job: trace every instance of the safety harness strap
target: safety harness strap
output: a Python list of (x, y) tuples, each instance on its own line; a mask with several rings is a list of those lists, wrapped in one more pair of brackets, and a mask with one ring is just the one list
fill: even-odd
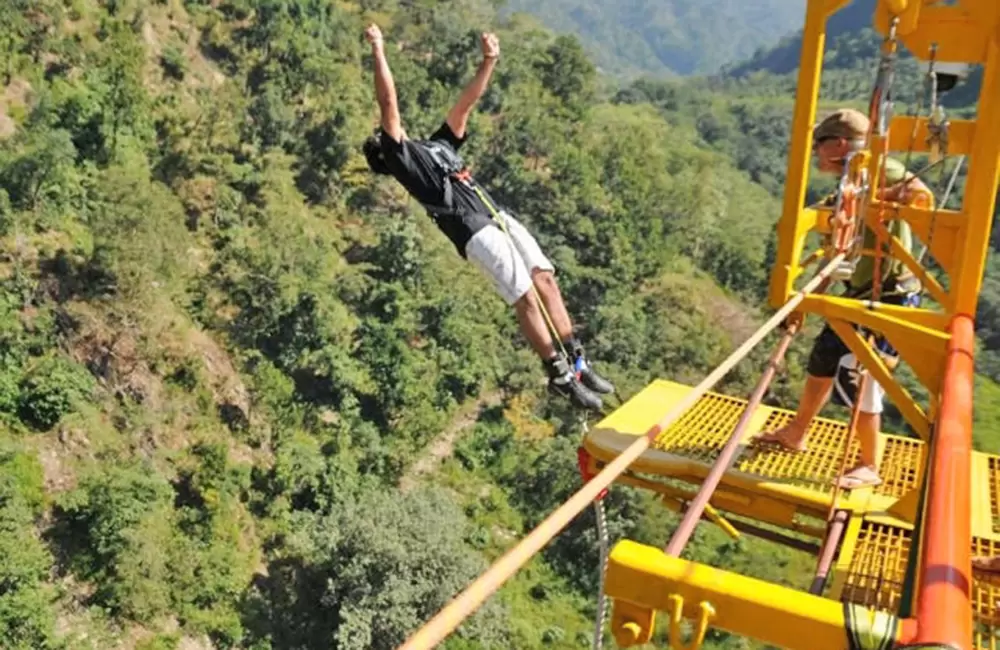
[(454, 216), (459, 212), (454, 208), (453, 195), (453, 182), (457, 181), (471, 185), (472, 179), (471, 174), (461, 157), (446, 145), (432, 141), (426, 144), (428, 150), (442, 175), (444, 187), (444, 195), (442, 204), (421, 203), (433, 217), (447, 217)]
[(856, 603), (845, 602), (844, 606), (845, 624), (849, 646), (849, 650), (891, 650), (895, 644), (899, 631), (899, 620), (895, 615), (882, 611), (875, 611)]

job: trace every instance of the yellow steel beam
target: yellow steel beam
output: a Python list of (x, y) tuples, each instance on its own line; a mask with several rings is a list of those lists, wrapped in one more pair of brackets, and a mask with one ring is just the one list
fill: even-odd
[(807, 1), (796, 93), (796, 100), (791, 129), (791, 136), (782, 215), (778, 225), (778, 249), (769, 290), (769, 303), (776, 308), (785, 303), (792, 293), (795, 270), (803, 251), (804, 238), (810, 227), (799, 217), (805, 198), (811, 160), (812, 130), (815, 120), (826, 35), (825, 30), (828, 17), (848, 4), (850, 0)]
[(650, 640), (655, 610), (669, 612), (680, 602), (682, 612), (697, 626), (702, 613), (699, 607), (704, 603), (710, 604), (714, 614), (708, 622), (713, 627), (779, 647), (794, 650), (842, 650), (846, 646), (844, 609), (840, 602), (669, 556), (660, 549), (623, 540), (615, 546), (609, 557), (605, 581), (606, 593), (615, 600), (611, 624), (612, 631), (620, 647), (628, 647)]
[(913, 232), (921, 241), (928, 243), (930, 254), (949, 275), (953, 274), (955, 261), (958, 257), (959, 235), (968, 218), (966, 213), (942, 209), (938, 210), (917, 208), (906, 206), (894, 206), (892, 210), (894, 218), (902, 219), (910, 225)]
[[(789, 526), (796, 509), (813, 516), (825, 516), (830, 504), (830, 495), (783, 482), (732, 470), (723, 477), (723, 487), (713, 495), (713, 503), (721, 509), (782, 526)], [(658, 450), (649, 450), (630, 466), (633, 471), (682, 480), (698, 485), (708, 474), (711, 467), (707, 464)], [(611, 462), (635, 437), (595, 428), (584, 441), (584, 446), (591, 455), (603, 462)], [(648, 482), (644, 487), (653, 487)]]
[(990, 470), (991, 458), (983, 454), (974, 453), (970, 481), (973, 491), (971, 519), (972, 536), (987, 539), (996, 539), (1000, 538), (994, 531), (993, 516), (993, 501), (991, 493), (994, 488), (996, 479)]
[(848, 322), (836, 319), (829, 319), (830, 326), (840, 337), (875, 381), (879, 383), (910, 425), (925, 442), (929, 440), (929, 424), (927, 416), (906, 388), (897, 381), (888, 370), (880, 357), (871, 349), (867, 343)]
[(942, 286), (913, 255), (909, 250), (902, 246), (898, 238), (892, 236), (882, 223), (875, 226), (875, 232), (886, 238), (890, 243), (890, 256), (902, 262), (910, 272), (914, 274), (921, 284), (924, 290), (950, 314), (953, 310), (953, 304), (950, 296)]
[[(966, 213), (942, 209), (937, 211), (892, 204), (887, 204), (887, 211), (891, 211), (892, 219), (900, 219), (909, 223), (914, 234), (922, 241), (928, 243), (930, 254), (947, 273), (952, 274), (961, 230), (967, 220)], [(815, 206), (802, 210), (802, 225), (805, 230), (800, 235), (802, 243), (810, 230), (823, 235), (832, 232), (829, 224), (832, 208), (821, 206)], [(870, 213), (877, 214), (879, 202), (874, 200), (869, 207)]]
[[(914, 26), (912, 14), (901, 15), (897, 33), (903, 44), (919, 59), (929, 60), (932, 45), (936, 45), (936, 57), (937, 61), (980, 63), (985, 62), (986, 48), (994, 26), (994, 22), (981, 22), (961, 6), (941, 6), (925, 5), (919, 8), (920, 2), (913, 2), (911, 10), (919, 13)], [(875, 29), (884, 36), (888, 31), (890, 13), (880, 4), (875, 13)]]
[(802, 311), (829, 317), (841, 318), (881, 332), (911, 335), (922, 341), (921, 347), (929, 351), (935, 351), (949, 340), (946, 331), (949, 315), (920, 308), (886, 304), (835, 296), (815, 295), (805, 298), (802, 304)]
[(898, 351), (930, 393), (935, 394), (939, 392), (944, 365), (948, 334), (934, 327), (922, 326), (919, 321), (932, 312), (924, 310), (914, 314), (905, 313), (908, 308), (897, 306), (895, 310), (889, 311), (884, 304), (823, 297), (815, 300), (822, 305), (817, 312), (828, 318), (837, 318), (857, 324), (883, 334)]
[[(721, 517), (722, 511), (781, 527), (787, 530), (822, 540), (827, 532), (824, 526), (812, 526), (796, 521), (796, 514), (811, 514), (818, 517), (824, 514), (819, 508), (811, 512), (804, 511), (791, 502), (757, 494), (742, 494), (720, 488), (712, 497), (716, 513)], [(696, 491), (684, 491), (654, 480), (646, 479), (627, 473), (617, 479), (616, 483), (648, 490), (661, 495), (666, 506), (675, 511), (679, 512), (683, 504), (692, 500), (696, 495)], [(705, 479), (690, 477), (670, 477), (688, 481), (693, 485), (699, 485)], [(729, 529), (723, 526), (725, 532), (730, 535)], [(598, 472), (602, 466), (595, 465)]]
[(993, 0), (960, 0), (960, 4), (963, 10), (967, 11), (976, 23), (986, 26), (995, 25), (1000, 31), (1000, 4)]
[(859, 534), (863, 520), (863, 516), (853, 515), (844, 531), (840, 550), (835, 564), (832, 571), (833, 580), (829, 589), (829, 598), (838, 600), (842, 598), (845, 584), (850, 573), (850, 569), (858, 541)]
[[(928, 121), (927, 117), (897, 116), (890, 121), (889, 138), (889, 152), (912, 151), (918, 153), (928, 153), (930, 149), (927, 143), (929, 138)], [(966, 155), (970, 152), (975, 135), (976, 122), (971, 120), (949, 119), (948, 138), (948, 156)], [(883, 148), (884, 137), (875, 134), (871, 141), (871, 150), (880, 152)], [(912, 132), (916, 124), (916, 133)]]
[(969, 216), (964, 225), (960, 239), (966, 243), (961, 256), (957, 261), (957, 272), (952, 274), (956, 311), (961, 314), (975, 315), (989, 244), (991, 226), (993, 219), (1000, 168), (1000, 35), (989, 44), (979, 101), (977, 134), (970, 157), (968, 176), (965, 191), (965, 208)]

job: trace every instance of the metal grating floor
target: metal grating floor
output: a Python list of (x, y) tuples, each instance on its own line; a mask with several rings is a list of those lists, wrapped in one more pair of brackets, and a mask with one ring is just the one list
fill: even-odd
[[(822, 492), (832, 492), (832, 483), (840, 466), (847, 427), (844, 423), (817, 417), (810, 427), (807, 450), (802, 453), (787, 452), (776, 446), (747, 446), (737, 460), (735, 467), (740, 472), (762, 476)], [(655, 449), (710, 464), (715, 460), (742, 415), (746, 400), (710, 393), (697, 402), (683, 417), (662, 433), (652, 444)], [(900, 496), (916, 484), (923, 446), (920, 441), (890, 439), (886, 449), (886, 481), (880, 488), (880, 493)], [(788, 423), (794, 414), (784, 411), (771, 411), (763, 427), (764, 432), (774, 430)], [(854, 440), (848, 464), (854, 463), (858, 459), (859, 445)]]
[[(845, 600), (896, 613), (899, 609), (911, 541), (911, 531), (865, 520), (861, 527), (841, 597)], [(979, 650), (998, 650), (1000, 646), (1000, 577), (976, 572), (973, 577), (972, 599), (974, 622), (973, 647)], [(973, 542), (972, 555), (1000, 555), (1000, 542), (976, 538)]]
[(911, 542), (911, 532), (904, 529), (866, 521), (862, 523), (841, 598), (846, 601), (858, 603), (897, 613), (904, 582)]
[(677, 421), (659, 435), (653, 443), (653, 447), (659, 450), (711, 463), (720, 452), (742, 414), (746, 401), (718, 394), (710, 393), (703, 397)]
[[(825, 492), (832, 492), (833, 484), (842, 460), (844, 439), (847, 430), (845, 425), (826, 419), (816, 418), (810, 426), (807, 442), (808, 449), (802, 453), (787, 451), (775, 445), (765, 445), (749, 447), (737, 466), (740, 471), (759, 475)], [(791, 420), (792, 414), (784, 412), (771, 412), (763, 428), (763, 432), (776, 430)], [(857, 460), (859, 448), (856, 439), (852, 444), (848, 466)]]
[[(899, 610), (912, 537), (912, 532), (881, 519), (877, 521), (863, 521), (851, 551), (839, 598), (892, 612)], [(736, 470), (827, 494), (832, 493), (832, 481), (841, 464), (846, 423), (818, 418), (811, 425), (807, 452), (799, 453), (784, 451), (777, 446), (747, 445), (736, 460)], [(742, 414), (746, 400), (709, 392), (653, 442), (654, 449), (709, 465), (715, 460)], [(919, 487), (927, 448), (923, 441), (881, 433), (882, 452), (879, 465), (884, 482), (872, 492), (882, 497), (901, 498)], [(984, 488), (975, 498), (984, 500), (974, 515), (981, 518), (990, 517), (973, 528), (986, 537), (973, 537), (972, 548), (974, 555), (1000, 555), (1000, 456), (977, 454), (977, 471), (981, 473), (988, 461), (988, 476), (977, 475), (977, 484)], [(978, 650), (1000, 650), (1000, 577), (977, 573), (973, 575), (972, 599), (974, 623), (974, 647)], [(624, 409), (607, 430), (641, 435), (652, 424), (648, 411), (661, 409), (664, 402), (676, 400), (681, 393), (676, 384), (661, 382), (650, 387), (649, 394)], [(755, 430), (773, 430), (786, 424), (794, 415), (791, 411), (762, 407), (753, 426)], [(858, 445), (852, 444), (850, 464), (857, 459)], [(987, 516), (985, 498), (991, 503)]]
[(924, 443), (919, 440), (895, 437), (885, 437), (885, 447), (880, 464), (880, 472), (884, 482), (874, 490), (876, 494), (899, 498), (919, 487), (923, 463)]
[[(973, 579), (972, 602), (974, 617), (974, 647), (980, 650), (997, 650), (1000, 633), (1000, 588), (1000, 576), (988, 575), (976, 572)], [(973, 539), (973, 555), (981, 555), (994, 556), (1000, 554), (1000, 542), (978, 539)], [(995, 473), (992, 480), (996, 481)]]

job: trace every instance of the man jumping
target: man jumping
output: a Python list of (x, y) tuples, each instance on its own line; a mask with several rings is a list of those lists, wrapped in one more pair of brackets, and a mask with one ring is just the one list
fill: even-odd
[[(368, 26), (364, 34), (371, 46), (374, 60), (376, 93), (381, 115), (381, 128), (365, 141), (363, 149), (372, 172), (392, 176), (423, 205), (443, 233), (450, 239), (459, 253), (489, 278), (504, 301), (515, 308), (521, 331), (543, 361), (549, 377), (549, 389), (579, 407), (599, 411), (604, 407), (599, 393), (614, 393), (614, 387), (594, 371), (585, 358), (583, 347), (573, 333), (573, 327), (554, 277), (554, 268), (528, 230), (490, 197), (486, 190), (477, 184), (457, 152), (466, 140), (466, 125), (472, 110), (484, 92), (499, 57), (499, 41), (493, 33), (481, 35), (483, 59), (474, 78), (464, 90), (442, 125), (426, 140), (410, 140), (402, 128), (394, 82), (385, 54), (382, 35), (378, 25)], [(540, 298), (571, 360), (558, 351), (532, 288)]]

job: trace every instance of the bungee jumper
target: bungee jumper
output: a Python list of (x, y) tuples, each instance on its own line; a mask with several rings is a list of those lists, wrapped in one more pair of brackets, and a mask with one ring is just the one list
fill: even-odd
[[(814, 343), (808, 362), (806, 382), (795, 417), (783, 428), (760, 435), (757, 442), (779, 445), (789, 451), (805, 452), (809, 425), (833, 394), (838, 403), (852, 408), (858, 388), (858, 363), (850, 350), (830, 326), (826, 325)], [(814, 129), (813, 142), (819, 170), (842, 178), (846, 172), (848, 157), (864, 148), (871, 120), (855, 109), (840, 109), (828, 116)], [(882, 482), (877, 465), (877, 442), (885, 391), (874, 379), (868, 379), (862, 396), (857, 428), (860, 448), (860, 462), (838, 479), (839, 487), (849, 489), (878, 485)], [(935, 200), (931, 191), (918, 177), (907, 171), (904, 163), (887, 156), (884, 162), (884, 184), (878, 194), (879, 199), (929, 209)], [(877, 300), (885, 304), (916, 307), (920, 304), (921, 284), (901, 261), (891, 258), (888, 246), (883, 244), (883, 262), (880, 266), (881, 286)], [(873, 300), (875, 261), (866, 255), (857, 260), (855, 266), (847, 269), (845, 298)], [(887, 229), (907, 251), (912, 251), (913, 239), (910, 227), (902, 218), (887, 222)], [(890, 369), (898, 365), (898, 353), (884, 337), (876, 335), (867, 337)], [(862, 247), (866, 252), (876, 249), (876, 234), (870, 229), (865, 229)], [(836, 196), (826, 198), (825, 203), (833, 208)]]
[[(554, 267), (530, 232), (506, 209), (498, 205), (476, 181), (457, 152), (467, 139), (466, 126), (472, 110), (486, 88), (501, 52), (496, 34), (481, 34), (482, 61), (474, 78), (470, 81), (440, 127), (427, 140), (410, 140), (402, 126), (394, 82), (385, 54), (382, 32), (374, 23), (364, 31), (374, 59), (375, 89), (381, 116), (381, 126), (364, 142), (363, 150), (370, 169), (376, 174), (393, 176), (413, 198), (419, 201), (462, 256), (489, 278), (502, 299), (515, 310), (521, 331), (543, 362), (549, 378), (549, 391), (569, 399), (575, 406), (597, 412), (603, 409), (601, 394), (613, 394), (614, 386), (595, 372), (575, 334), (554, 275)], [(559, 338), (554, 338), (548, 328), (554, 329)]]

